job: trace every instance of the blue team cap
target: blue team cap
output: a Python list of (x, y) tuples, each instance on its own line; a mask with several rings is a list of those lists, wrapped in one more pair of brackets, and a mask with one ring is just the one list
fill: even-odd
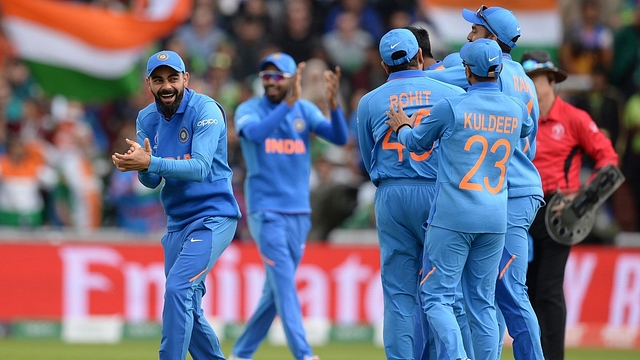
[(269, 55), (259, 63), (259, 71), (265, 70), (264, 69), (267, 64), (272, 64), (277, 67), (278, 70), (284, 73), (289, 76), (295, 75), (297, 67), (295, 60), (290, 56), (284, 53), (278, 52)]
[(483, 5), (474, 12), (467, 9), (462, 9), (462, 17), (470, 23), (484, 26), (502, 42), (506, 44), (513, 49), (517, 47), (516, 42), (521, 34), (521, 29), (520, 25), (512, 11), (506, 9), (501, 7), (488, 7)]
[(502, 68), (502, 52), (496, 41), (483, 38), (475, 41), (466, 43), (460, 50), (460, 55), (464, 64), (468, 66), (473, 74), (484, 77), (493, 77), (497, 78)]
[(458, 66), (462, 66), (462, 59), (459, 52), (455, 52), (446, 56), (442, 61), (443, 67), (448, 68)]
[(179, 72), (186, 72), (185, 64), (179, 55), (176, 52), (164, 50), (159, 52), (158, 52), (150, 57), (147, 63), (147, 76), (148, 78), (156, 68), (160, 66), (168, 66)]
[(392, 29), (384, 35), (380, 41), (379, 50), (381, 56), (384, 63), (390, 66), (399, 65), (410, 62), (413, 57), (417, 54), (419, 48), (417, 40), (414, 34), (409, 29)]

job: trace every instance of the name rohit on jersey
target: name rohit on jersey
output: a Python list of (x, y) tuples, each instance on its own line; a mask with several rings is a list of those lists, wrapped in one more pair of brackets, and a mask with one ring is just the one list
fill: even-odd
[(415, 90), (417, 91), (413, 91), (403, 92), (399, 94), (394, 94), (389, 96), (389, 100), (390, 104), (397, 108), (398, 107), (402, 107), (404, 108), (410, 106), (429, 105), (429, 97), (432, 91)]
[(492, 114), (466, 113), (464, 115), (464, 129), (471, 129), (479, 131), (490, 131), (500, 133), (505, 133), (510, 134), (515, 132), (519, 123), (518, 117), (498, 116)]
[(306, 148), (305, 144), (302, 140), (298, 139), (285, 139), (267, 138), (265, 141), (265, 153), (284, 154), (288, 155), (297, 154), (306, 154)]

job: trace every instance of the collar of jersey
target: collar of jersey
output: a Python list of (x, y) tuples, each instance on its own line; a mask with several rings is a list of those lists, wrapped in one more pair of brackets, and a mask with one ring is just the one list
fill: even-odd
[(426, 77), (426, 73), (422, 70), (402, 70), (390, 74), (387, 80), (387, 81), (401, 79), (401, 78), (418, 77)]
[(499, 90), (497, 82), (477, 82), (469, 87), (467, 91), (477, 90), (484, 89), (492, 89)]

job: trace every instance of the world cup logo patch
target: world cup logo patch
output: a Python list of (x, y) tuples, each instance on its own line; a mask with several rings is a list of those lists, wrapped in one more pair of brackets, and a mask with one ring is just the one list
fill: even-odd
[(184, 127), (180, 129), (179, 136), (179, 140), (182, 144), (183, 143), (187, 142), (189, 138), (189, 134), (186, 128), (184, 128)]
[(299, 118), (294, 120), (293, 125), (294, 129), (298, 132), (300, 132), (304, 131), (306, 127), (306, 123), (301, 119)]

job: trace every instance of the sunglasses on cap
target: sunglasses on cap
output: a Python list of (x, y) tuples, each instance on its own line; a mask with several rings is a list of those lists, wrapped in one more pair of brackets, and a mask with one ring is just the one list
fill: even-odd
[(532, 59), (528, 59), (522, 63), (523, 69), (524, 67), (525, 72), (527, 72), (540, 69), (554, 69), (555, 67), (552, 61), (547, 61), (542, 63), (538, 63), (537, 61)]
[(484, 13), (484, 11), (488, 9), (489, 8), (485, 5), (481, 5), (476, 11), (476, 15), (485, 22), (487, 27), (491, 33), (497, 36), (497, 32), (495, 30), (490, 24)]
[(263, 80), (268, 81), (272, 79), (277, 82), (281, 81), (287, 78), (290, 78), (291, 76), (290, 74), (277, 71), (269, 70), (265, 70), (267, 71), (263, 71), (259, 72), (259, 75)]

